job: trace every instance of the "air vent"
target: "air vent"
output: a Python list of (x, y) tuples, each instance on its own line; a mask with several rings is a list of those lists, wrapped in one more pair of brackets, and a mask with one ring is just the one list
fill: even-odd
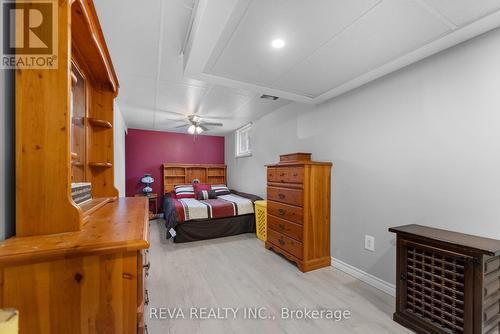
[(275, 100), (279, 99), (279, 97), (265, 94), (262, 94), (260, 98), (265, 99), (271, 100), (275, 101)]

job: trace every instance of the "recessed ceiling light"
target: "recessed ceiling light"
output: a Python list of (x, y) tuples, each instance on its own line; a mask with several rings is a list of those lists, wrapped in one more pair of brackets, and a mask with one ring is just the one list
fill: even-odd
[(282, 39), (276, 39), (271, 42), (272, 47), (278, 49), (283, 48), (285, 45), (285, 41)]

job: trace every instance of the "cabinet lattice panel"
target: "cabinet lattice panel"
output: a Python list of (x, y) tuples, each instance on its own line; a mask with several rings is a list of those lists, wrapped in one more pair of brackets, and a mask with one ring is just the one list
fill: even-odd
[(407, 251), (407, 266), (406, 270), (407, 292), (407, 311), (424, 320), (429, 322), (447, 332), (452, 333), (464, 333), (464, 308), (465, 274), (465, 263), (463, 259), (455, 258), (431, 251), (422, 249), (416, 246), (408, 246)]

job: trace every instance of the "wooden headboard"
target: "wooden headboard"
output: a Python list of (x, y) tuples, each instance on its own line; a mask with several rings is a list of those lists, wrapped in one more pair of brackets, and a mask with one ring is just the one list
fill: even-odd
[(174, 188), (175, 185), (184, 184), (191, 184), (194, 179), (199, 179), (200, 183), (215, 184), (226, 184), (226, 165), (218, 164), (175, 164), (165, 163), (163, 166), (164, 189), (164, 193), (171, 192)]

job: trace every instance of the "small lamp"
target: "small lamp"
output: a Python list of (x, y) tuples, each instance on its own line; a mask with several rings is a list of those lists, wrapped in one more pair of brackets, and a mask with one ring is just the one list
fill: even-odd
[(154, 179), (151, 174), (144, 174), (144, 175), (141, 179), (141, 183), (143, 183), (145, 185), (143, 189), (143, 192), (145, 196), (150, 196), (150, 195), (152, 192), (151, 184), (154, 183)]

